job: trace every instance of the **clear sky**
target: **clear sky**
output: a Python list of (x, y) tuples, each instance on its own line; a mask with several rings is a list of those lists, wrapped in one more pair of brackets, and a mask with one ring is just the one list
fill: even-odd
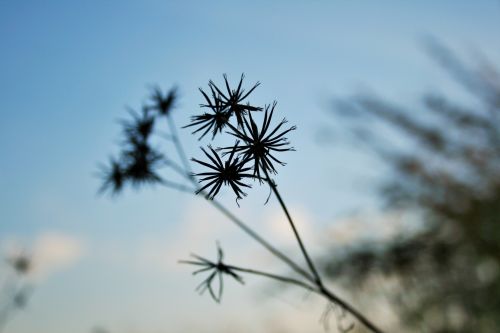
[[(423, 51), (422, 39), (427, 36), (435, 37), (466, 56), (480, 50), (496, 63), (500, 63), (500, 1), (338, 1), (48, 1), (0, 1), (0, 5), (0, 249), (4, 253), (17, 244), (40, 254), (40, 272), (36, 279), (37, 288), (29, 307), (8, 326), (7, 333), (87, 333), (95, 325), (103, 325), (116, 332), (169, 332), (193, 329), (193, 311), (204, 329), (197, 332), (211, 332), (227, 320), (227, 314), (241, 308), (233, 322), (252, 320), (268, 325), (274, 318), (251, 309), (267, 295), (262, 285), (247, 286), (245, 293), (231, 287), (222, 306), (214, 306), (207, 297), (199, 297), (193, 292), (197, 279), (189, 276), (190, 268), (180, 267), (174, 262), (192, 252), (213, 255), (218, 238), (238, 262), (259, 253), (259, 248), (242, 236), (200, 199), (162, 189), (128, 192), (114, 199), (96, 194), (100, 184), (95, 175), (97, 164), (116, 151), (120, 132), (116, 121), (125, 116), (124, 106), (140, 107), (153, 83), (167, 89), (176, 84), (182, 96), (174, 115), (178, 125), (186, 125), (202, 101), (197, 89), (205, 86), (210, 78), (221, 83), (223, 72), (235, 81), (243, 71), (249, 84), (259, 80), (262, 84), (253, 95), (257, 105), (278, 100), (277, 112), (299, 128), (289, 137), (297, 150), (284, 158), (289, 164), (280, 170), (277, 182), (312, 243), (318, 243), (316, 235), (353, 210), (371, 210), (376, 206), (372, 184), (384, 168), (372, 160), (341, 145), (322, 146), (317, 143), (317, 132), (335, 122), (327, 110), (333, 96), (344, 96), (366, 86), (399, 103), (412, 103), (420, 92), (435, 89), (452, 93), (456, 88)], [(278, 223), (281, 217), (274, 202), (262, 207), (267, 191), (255, 190), (237, 207), (229, 193), (221, 199), (264, 233), (288, 246), (290, 240)], [(302, 305), (293, 296), (282, 302), (277, 295), (262, 304), (284, 314), (295, 314)], [(184, 129), (181, 135), (190, 156), (199, 155), (199, 142)]]

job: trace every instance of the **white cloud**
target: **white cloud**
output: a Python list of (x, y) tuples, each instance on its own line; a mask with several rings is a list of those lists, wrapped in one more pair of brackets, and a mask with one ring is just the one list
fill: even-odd
[[(295, 238), (289, 222), (281, 208), (278, 206), (265, 218), (269, 233), (269, 238), (272, 239), (280, 245), (289, 246), (294, 246), (297, 242)], [(293, 206), (288, 208), (292, 216), (293, 221), (296, 228), (301, 237), (305, 239), (310, 239), (313, 235), (313, 219), (310, 213), (304, 208), (297, 206)]]
[[(229, 262), (239, 261), (248, 266), (259, 265), (267, 266), (273, 263), (280, 263), (265, 250), (218, 211), (204, 201), (191, 201), (184, 211), (184, 215), (177, 224), (177, 228), (161, 234), (148, 235), (138, 242), (135, 258), (140, 268), (159, 270), (166, 272), (179, 271), (185, 272), (186, 268), (178, 264), (178, 259), (187, 259), (192, 252), (215, 259), (216, 253), (216, 241), (220, 241), (222, 247), (225, 252), (225, 259)], [(237, 212), (238, 217), (245, 221), (269, 242), (286, 252), (286, 248), (295, 249), (297, 244), (288, 221), (279, 206), (268, 210), (264, 213), (256, 211), (254, 207), (250, 206), (245, 208), (240, 208)], [(296, 226), (304, 241), (314, 241), (313, 227), (311, 224), (313, 220), (312, 215), (303, 207), (290, 206)], [(261, 223), (254, 220), (261, 220)], [(295, 253), (300, 256), (300, 252)]]
[(45, 278), (52, 274), (67, 268), (79, 260), (84, 255), (84, 249), (83, 242), (76, 238), (66, 234), (54, 232), (48, 232), (40, 235), (35, 241), (33, 247), (33, 272), (37, 278)]

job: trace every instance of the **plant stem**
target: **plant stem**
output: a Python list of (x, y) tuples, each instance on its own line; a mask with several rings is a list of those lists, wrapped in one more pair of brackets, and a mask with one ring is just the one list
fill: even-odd
[(308, 265), (315, 278), (314, 282), (317, 288), (309, 289), (323, 296), (329, 300), (341, 306), (351, 313), (353, 316), (374, 333), (382, 333), (382, 331), (378, 328), (368, 319), (361, 313), (348, 303), (337, 296), (325, 287), (304, 245), (287, 208), (279, 192), (275, 183), (271, 179), (265, 167), (262, 167), (267, 181), (278, 200), (287, 218), (295, 236), (305, 259), (306, 259)]
[(178, 137), (178, 135), (177, 130), (172, 116), (169, 112), (167, 116), (167, 121), (170, 128), (171, 136), (173, 142), (176, 148), (178, 154), (184, 167), (188, 173), (191, 173), (191, 170), (187, 156), (185, 153), (181, 143)]
[(311, 291), (318, 292), (316, 288), (310, 285), (299, 280), (288, 277), (275, 274), (262, 271), (235, 266), (229, 265), (224, 265), (228, 268), (232, 270), (250, 274), (263, 276), (269, 278), (283, 282), (293, 284), (302, 287)]
[(182, 192), (189, 193), (193, 193), (194, 189), (191, 188), (178, 183), (162, 179), (161, 181), (160, 179), (160, 183), (166, 187)]
[(322, 286), (322, 282), (320, 277), (305, 247), (297, 230), (290, 214), (279, 192), (275, 183), (271, 179), (266, 168), (262, 165), (262, 171), (263, 169), (267, 181), (278, 200), (286, 216), (293, 231), (295, 237), (298, 243), (302, 253), (315, 279), (315, 283), (319, 286)]
[(329, 300), (339, 305), (345, 309), (366, 327), (375, 333), (383, 333), (383, 331), (374, 324), (360, 312), (348, 303), (337, 296), (323, 286), (318, 289), (320, 290), (314, 289), (313, 291), (318, 293), (322, 295)]
[[(374, 333), (384, 333), (378, 328), (368, 319), (361, 313), (349, 304), (324, 287), (323, 283), (314, 265), (307, 252), (293, 221), (283, 200), (275, 184), (271, 179), (266, 169), (262, 168), (266, 176), (266, 180), (277, 198), (288, 220), (308, 265), (313, 275), (313, 277), (287, 256), (273, 246), (256, 232), (233, 214), (224, 206), (216, 200), (210, 200), (204, 191), (200, 192), (204, 197), (208, 201), (231, 221), (275, 256), (287, 264), (296, 272), (301, 275), (309, 281), (314, 283), (316, 287), (312, 287), (306, 283), (295, 279), (260, 271), (232, 266), (227, 266), (232, 269), (251, 274), (263, 276), (283, 282), (297, 285), (321, 295), (331, 301), (340, 305), (350, 312), (353, 316)], [(172, 140), (174, 143), (178, 154), (184, 166), (185, 170), (171, 161), (171, 167), (195, 186), (195, 188), (199, 188), (198, 184), (191, 171), (188, 160), (185, 154), (181, 143), (178, 138), (176, 128), (170, 115), (168, 124), (171, 128)]]

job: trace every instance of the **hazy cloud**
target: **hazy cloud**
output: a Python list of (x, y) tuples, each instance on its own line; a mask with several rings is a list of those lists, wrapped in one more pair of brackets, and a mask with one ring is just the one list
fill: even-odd
[(3, 250), (9, 257), (21, 254), (25, 254), (31, 256), (32, 262), (31, 277), (37, 280), (42, 280), (57, 272), (65, 269), (77, 262), (84, 255), (84, 244), (82, 240), (76, 237), (64, 233), (50, 231), (52, 232), (44, 232), (36, 236), (29, 246), (25, 246), (26, 242), (21, 242), (13, 237), (9, 237), (3, 240), (4, 245)]

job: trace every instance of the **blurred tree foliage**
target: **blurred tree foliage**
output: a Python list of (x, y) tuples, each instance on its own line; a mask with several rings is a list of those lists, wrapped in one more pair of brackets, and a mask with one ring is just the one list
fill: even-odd
[(427, 45), (431, 55), (463, 89), (463, 102), (456, 102), (458, 95), (451, 99), (436, 92), (424, 95), (418, 112), (391, 104), (371, 94), (361, 94), (335, 102), (335, 111), (358, 138), (367, 142), (390, 167), (391, 176), (382, 187), (383, 196), (387, 201), (387, 209), (404, 210), (418, 216), (418, 231), (399, 235), (384, 243), (370, 242), (354, 245), (340, 254), (336, 251), (325, 259), (325, 271), (330, 278), (348, 285), (350, 290), (368, 289), (386, 300), (399, 322), (399, 332), (499, 332), (500, 322), (500, 76), (493, 64), (479, 55), (473, 65), (460, 60), (452, 51), (435, 41), (429, 41)]

